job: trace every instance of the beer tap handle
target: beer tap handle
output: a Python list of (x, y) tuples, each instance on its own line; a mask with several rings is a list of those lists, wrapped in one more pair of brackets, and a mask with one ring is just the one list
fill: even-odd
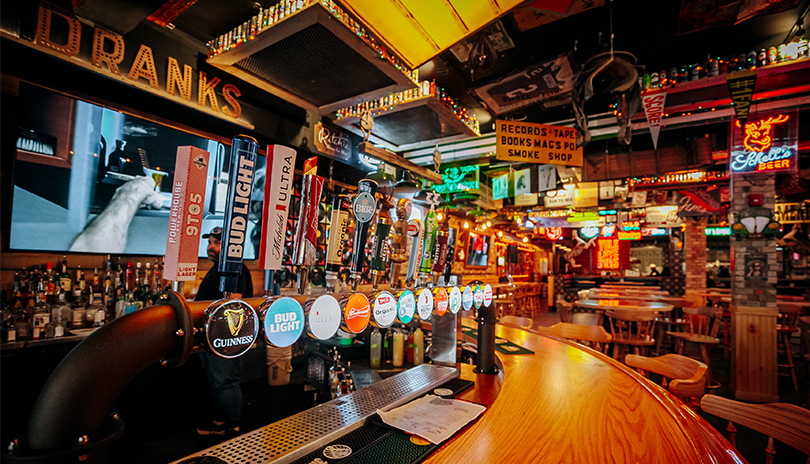
[(293, 264), (297, 265), (297, 287), (299, 294), (303, 295), (310, 289), (308, 280), (309, 268), (317, 262), (316, 250), (318, 222), (318, 209), (323, 187), (324, 179), (314, 174), (316, 167), (312, 158), (305, 162), (305, 174), (302, 181), (301, 200), (299, 212), (299, 220), (294, 238)]
[(376, 211), (376, 197), (377, 183), (369, 179), (363, 179), (358, 184), (358, 194), (353, 203), (353, 212), (356, 224), (352, 250), (351, 272), (352, 290), (356, 291), (362, 271), (362, 265), (365, 254), (365, 248), (369, 225)]
[(328, 291), (335, 292), (339, 279), (339, 274), (342, 263), (342, 258), (346, 249), (346, 244), (348, 240), (347, 228), (349, 224), (350, 212), (352, 209), (352, 205), (347, 195), (338, 195), (333, 200), (331, 219), (327, 246), (326, 261), (326, 282)]
[(231, 149), (231, 159), (227, 199), (225, 207), (224, 224), (221, 240), (222, 243), (219, 262), (220, 282), (220, 291), (230, 294), (237, 291), (237, 282), (242, 270), (243, 251), (248, 238), (247, 228), (254, 174), (255, 164), (258, 153), (259, 144), (253, 137), (239, 135), (233, 138)]
[(410, 287), (417, 286), (419, 285), (418, 278), (418, 268), (422, 253), (424, 228), (421, 220), (417, 219), (411, 219), (408, 224), (407, 234), (412, 237), (412, 244), (409, 257), (408, 268), (406, 279), (406, 285)]
[(371, 269), (373, 290), (377, 290), (380, 281), (385, 272), (386, 267), (387, 247), (387, 243), (392, 224), (391, 218), (381, 216), (377, 224), (372, 244), (371, 259)]

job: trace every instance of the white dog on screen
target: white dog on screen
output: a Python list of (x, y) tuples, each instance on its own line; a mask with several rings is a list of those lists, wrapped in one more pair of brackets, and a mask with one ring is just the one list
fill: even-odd
[(75, 240), (70, 248), (70, 252), (90, 252), (123, 253), (126, 247), (128, 230), (132, 219), (141, 206), (151, 206), (156, 209), (163, 208), (163, 197), (155, 190), (156, 182), (150, 177), (139, 176), (129, 181), (117, 188), (109, 204), (84, 230)]

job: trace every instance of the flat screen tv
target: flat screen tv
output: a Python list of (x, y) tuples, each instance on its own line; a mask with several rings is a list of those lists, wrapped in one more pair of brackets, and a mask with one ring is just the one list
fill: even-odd
[[(107, 253), (161, 256), (165, 254), (174, 166), (178, 146), (193, 146), (209, 151), (210, 157), (202, 230), (206, 232), (223, 223), (223, 206), (226, 200), (230, 147), (222, 143), (47, 90), (33, 85), (22, 84), (20, 88), (20, 113), (13, 178), (12, 217), (10, 235), (11, 249), (63, 252)], [(255, 259), (259, 241), (257, 225), (260, 221), (265, 165), (265, 157), (260, 157), (256, 170), (251, 219), (248, 229), (252, 240), (245, 248), (244, 259)], [(100, 214), (116, 214), (117, 228), (106, 231), (90, 246), (74, 247), (76, 240)], [(158, 185), (153, 189), (121, 189), (139, 177), (151, 177)], [(201, 240), (199, 256), (206, 257), (207, 240)]]

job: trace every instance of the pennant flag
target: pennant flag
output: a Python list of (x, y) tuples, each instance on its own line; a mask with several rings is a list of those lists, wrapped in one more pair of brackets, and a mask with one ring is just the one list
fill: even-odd
[(736, 117), (744, 127), (747, 120), (752, 99), (754, 92), (757, 74), (756, 71), (744, 71), (727, 75), (727, 83), (732, 100), (732, 104), (734, 108)]
[(663, 114), (665, 105), (666, 93), (666, 89), (659, 89), (642, 94), (642, 102), (647, 120), (650, 133), (653, 141), (654, 146), (657, 150), (657, 141), (659, 136), (661, 121)]

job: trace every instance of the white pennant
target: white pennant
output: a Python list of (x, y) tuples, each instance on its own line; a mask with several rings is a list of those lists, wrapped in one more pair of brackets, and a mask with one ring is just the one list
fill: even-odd
[(661, 122), (664, 112), (666, 93), (667, 93), (665, 89), (657, 89), (659, 90), (649, 92), (642, 95), (642, 102), (647, 120), (650, 133), (651, 134), (654, 146), (657, 150), (657, 142), (659, 134)]

